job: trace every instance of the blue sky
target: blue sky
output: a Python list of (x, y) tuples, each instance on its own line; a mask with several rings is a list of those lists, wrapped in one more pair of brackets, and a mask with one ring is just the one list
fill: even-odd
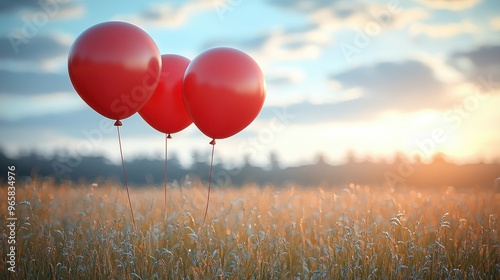
[[(285, 165), (295, 165), (314, 161), (318, 154), (323, 154), (331, 164), (342, 162), (349, 150), (362, 158), (368, 156), (376, 160), (390, 157), (397, 151), (426, 158), (437, 152), (443, 152), (460, 161), (481, 159), (492, 160), (500, 158), (500, 12), (500, 2), (493, 0), (476, 0), (302, 1), (267, 0), (257, 1), (242, 0), (142, 1), (118, 2), (57, 0), (23, 1), (3, 1), (0, 7), (0, 146), (6, 154), (14, 156), (32, 150), (45, 154), (65, 150), (67, 158), (103, 153), (112, 160), (119, 158), (116, 131), (108, 125), (113, 122), (100, 116), (85, 104), (72, 88), (67, 72), (67, 56), (72, 43), (84, 30), (102, 21), (119, 20), (133, 23), (144, 29), (156, 42), (162, 54), (179, 54), (191, 59), (209, 48), (225, 46), (235, 47), (250, 54), (260, 65), (266, 78), (267, 96), (262, 112), (250, 126), (233, 137), (219, 141), (216, 147), (216, 160), (230, 165), (241, 163), (246, 155), (256, 164), (267, 164), (270, 151), (276, 153)], [(129, 159), (140, 156), (159, 158), (163, 155), (163, 135), (148, 126), (137, 114), (123, 121), (122, 133), (125, 157)], [(207, 155), (210, 149), (207, 138), (193, 125), (175, 135), (168, 147), (186, 164), (190, 163), (193, 150)]]

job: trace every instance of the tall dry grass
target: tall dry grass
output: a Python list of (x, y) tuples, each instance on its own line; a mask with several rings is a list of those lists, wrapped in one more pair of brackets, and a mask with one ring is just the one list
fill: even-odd
[[(100, 186), (88, 186), (69, 183), (58, 185), (48, 182), (35, 182), (17, 186), (18, 249), (17, 273), (6, 271), (7, 227), (1, 227), (1, 267), (0, 278), (35, 279), (500, 279), (500, 251), (499, 234), (500, 194), (482, 190), (472, 190), (466, 193), (458, 192), (452, 188), (419, 191), (410, 189), (392, 190), (353, 185), (340, 188), (290, 186), (286, 188), (249, 185), (240, 188), (218, 189), (213, 190), (206, 224), (202, 225), (206, 195), (206, 186), (201, 184), (182, 188), (176, 186), (169, 188), (168, 209), (164, 215), (163, 189), (159, 188), (133, 189), (131, 193), (138, 229), (133, 230), (124, 189), (111, 183)], [(0, 188), (2, 226), (6, 218), (6, 189)]]

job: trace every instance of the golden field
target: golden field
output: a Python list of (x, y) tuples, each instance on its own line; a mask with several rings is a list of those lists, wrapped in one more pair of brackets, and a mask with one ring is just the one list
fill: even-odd
[[(290, 186), (282, 188), (268, 186), (246, 185), (240, 188), (212, 189), (209, 212), (205, 224), (203, 220), (207, 192), (205, 184), (196, 183), (182, 187), (175, 185), (169, 187), (166, 214), (163, 187), (133, 188), (130, 192), (138, 229), (133, 228), (125, 190), (121, 185), (110, 183), (88, 185), (72, 183), (55, 184), (51, 181), (16, 184), (16, 229), (17, 259), (14, 273), (7, 270), (8, 228), (2, 227), (0, 279), (500, 279), (500, 194), (490, 190), (472, 189), (467, 192), (460, 192), (451, 187), (439, 189), (414, 190), (410, 188), (390, 189), (368, 186), (351, 185), (334, 188), (325, 186), (311, 187)], [(1, 187), (0, 192), (3, 225), (7, 222), (7, 187)]]

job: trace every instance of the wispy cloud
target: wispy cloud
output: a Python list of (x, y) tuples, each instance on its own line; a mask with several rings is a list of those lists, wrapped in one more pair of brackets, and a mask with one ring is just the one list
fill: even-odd
[(41, 20), (45, 18), (45, 20), (67, 20), (82, 17), (86, 12), (86, 8), (81, 1), (61, 0), (34, 1), (30, 0), (18, 0), (16, 1), (10, 0), (0, 2), (0, 13), (20, 13), (22, 18), (29, 20), (38, 19), (36, 20)]
[(48, 60), (67, 55), (72, 41), (72, 37), (66, 34), (58, 33), (42, 34), (38, 36), (34, 36), (31, 38), (23, 38), (21, 30), (19, 34), (14, 30), (14, 31), (8, 34), (0, 35), (0, 60), (14, 60), (20, 62), (26, 62), (28, 61), (36, 63), (42, 63)]
[(450, 56), (451, 62), (454, 66), (461, 70), (473, 80), (475, 80), (480, 76), (484, 79), (500, 79), (500, 45), (484, 45), (470, 51), (456, 52)]
[(141, 25), (158, 27), (163, 28), (178, 28), (184, 25), (190, 17), (200, 12), (205, 11), (208, 9), (213, 9), (213, 1), (196, 0), (198, 1), (190, 1), (182, 4), (162, 3), (155, 3), (151, 4), (141, 11), (136, 14), (126, 15), (118, 15), (114, 17), (114, 19), (123, 20), (134, 23), (141, 26)]
[[(439, 119), (446, 112), (460, 106), (465, 98), (477, 91), (477, 76), (490, 77), (497, 87), (500, 76), (500, 53), (496, 31), (500, 30), (500, 17), (493, 12), (498, 0), (421, 0), (409, 1), (271, 0), (257, 1), (211, 0), (136, 1), (120, 4), (66, 0), (8, 1), (0, 2), (0, 23), (3, 27), (0, 37), (0, 130), (4, 133), (0, 144), (10, 150), (26, 148), (65, 145), (74, 146), (87, 136), (81, 131), (95, 129), (103, 118), (84, 103), (73, 89), (67, 73), (67, 56), (72, 43), (82, 30), (102, 20), (114, 19), (125, 20), (151, 31), (158, 46), (171, 52), (188, 53), (190, 58), (211, 47), (227, 46), (238, 48), (254, 57), (265, 74), (268, 93), (265, 106), (256, 121), (233, 140), (236, 147), (227, 156), (232, 157), (242, 140), (261, 136), (276, 124), (271, 120), (285, 116), (286, 122), (272, 144), (263, 144), (259, 154), (264, 154), (274, 148), (281, 154), (289, 155), (290, 160), (298, 160), (297, 153), (306, 159), (311, 150), (299, 150), (289, 141), (304, 141), (297, 136), (307, 131), (312, 146), (319, 151), (330, 151), (332, 143), (344, 148), (352, 147), (377, 151), (383, 146), (389, 152), (405, 141), (410, 141), (415, 129), (413, 121), (424, 119), (431, 114)], [(470, 141), (479, 134), (490, 140), (499, 138), (496, 129), (477, 124), (489, 122), (499, 114), (496, 110), (500, 96), (497, 90), (467, 121), (471, 127), (464, 125), (459, 132), (468, 135)], [(129, 150), (145, 152), (152, 149), (143, 143), (160, 135), (137, 115), (124, 120), (124, 134), (135, 141)], [(195, 127), (182, 133), (183, 149), (189, 155), (188, 149), (197, 148), (203, 136)], [(356, 48), (356, 59), (347, 62), (341, 48), (344, 43)], [(117, 147), (114, 129), (106, 138), (112, 148)], [(28, 30), (25, 24), (35, 23), (36, 30)], [(433, 119), (425, 122), (429, 126), (436, 125)], [(44, 134), (43, 144), (37, 136)], [(381, 141), (374, 143), (373, 139), (380, 136)], [(431, 132), (423, 128), (422, 133)]]
[(358, 2), (320, 1), (276, 1), (270, 1), (270, 3), (288, 12), (304, 14), (309, 22), (300, 26), (282, 26), (273, 28), (244, 40), (216, 39), (206, 43), (204, 48), (220, 45), (233, 45), (247, 50), (259, 61), (278, 61), (285, 62), (290, 61), (313, 60), (317, 59), (327, 50), (336, 46), (336, 35), (340, 32), (367, 32), (366, 29), (377, 29), (377, 33), (404, 28), (415, 21), (424, 19), (428, 17), (428, 13), (419, 8), (404, 8), (399, 5), (370, 4)]
[(304, 79), (304, 75), (303, 71), (297, 68), (295, 69), (284, 68), (280, 68), (278, 69), (272, 69), (275, 71), (273, 71), (267, 76), (266, 81), (268, 85), (275, 86), (284, 86), (296, 84), (302, 82)]
[(459, 23), (437, 24), (432, 24), (416, 23), (411, 26), (410, 30), (411, 34), (415, 36), (420, 35), (425, 35), (434, 38), (445, 38), (454, 37), (460, 34), (467, 33), (473, 33), (477, 31), (476, 25), (469, 21), (464, 21)]
[(412, 111), (424, 109), (441, 109), (452, 103), (451, 99), (445, 85), (436, 78), (432, 69), (422, 62), (414, 60), (410, 60), (402, 62), (381, 62), (371, 66), (361, 66), (348, 71), (333, 75), (329, 78), (336, 81), (341, 85), (342, 89), (359, 88), (363, 90), (364, 94), (361, 99), (365, 100), (367, 106), (374, 107), (378, 110)]
[(316, 36), (317, 28), (315, 24), (304, 25), (306, 26), (282, 28), (275, 28), (265, 32), (243, 40), (239, 39), (221, 38), (212, 40), (202, 45), (201, 49), (205, 49), (223, 45), (241, 48), (248, 52), (255, 59), (260, 62), (281, 61), (295, 61), (316, 59), (320, 54), (326, 43), (325, 37), (320, 37)]
[(298, 12), (306, 12), (317, 11), (317, 10), (330, 8), (336, 3), (341, 2), (337, 0), (330, 1), (332, 0), (313, 0), (309, 1), (293, 0), (289, 1), (285, 0), (268, 0), (269, 3), (273, 5), (293, 11)]
[(5, 70), (0, 69), (0, 94), (8, 94), (13, 96), (24, 95), (32, 95), (59, 92), (70, 92), (74, 90), (69, 80), (68, 76), (59, 73), (41, 72), (21, 72)]
[[(382, 62), (367, 66), (360, 66), (344, 72), (333, 74), (329, 77), (330, 81), (336, 85), (332, 90), (334, 95), (341, 95), (345, 93), (355, 93), (356, 97), (346, 99), (336, 102), (324, 102), (316, 104), (307, 101), (296, 103), (286, 107), (286, 112), (294, 116), (294, 123), (327, 123), (333, 120), (340, 122), (352, 122), (373, 120), (387, 111), (402, 113), (417, 112), (423, 110), (443, 110), (454, 104), (456, 100), (450, 93), (446, 84), (437, 79), (433, 70), (425, 63), (415, 60), (409, 60), (401, 62)], [(266, 106), (260, 116), (263, 119), (269, 119), (275, 116), (275, 112), (283, 110), (280, 106)]]
[(64, 113), (83, 108), (85, 105), (75, 93), (71, 92), (58, 92), (54, 93), (33, 95), (14, 95), (0, 94), (0, 120), (15, 120), (33, 117), (37, 117), (47, 115)]
[(495, 30), (500, 30), (500, 16), (496, 17), (494, 17), (490, 22), (490, 26)]
[(423, 3), (429, 7), (436, 9), (455, 10), (459, 10), (468, 9), (473, 7), (482, 1), (480, 0), (420, 0), (419, 2)]

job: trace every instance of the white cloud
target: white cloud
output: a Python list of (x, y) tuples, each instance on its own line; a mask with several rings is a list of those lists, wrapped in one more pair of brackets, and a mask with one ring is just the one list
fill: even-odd
[(85, 105), (79, 97), (78, 95), (72, 92), (67, 93), (65, 92), (61, 92), (57, 93), (53, 93), (33, 96), (21, 95), (14, 96), (5, 94), (0, 94), (0, 120), (15, 120), (23, 118), (38, 116), (54, 113), (64, 113), (83, 108)]
[(500, 16), (498, 16), (491, 19), (490, 24), (491, 27), (495, 30), (500, 30)]
[(176, 28), (185, 24), (191, 16), (203, 10), (209, 9), (213, 9), (213, 5), (211, 1), (202, 1), (192, 1), (180, 6), (174, 5), (167, 3), (156, 3), (149, 5), (144, 11), (131, 15), (119, 15), (114, 17), (114, 19), (127, 21), (139, 25), (148, 25), (158, 27)]
[[(67, 67), (67, 61), (70, 47), (75, 39), (72, 35), (60, 32), (51, 33), (55, 41), (59, 42), (60, 46), (66, 46), (67, 48), (58, 55), (51, 57), (46, 58), (40, 61), (38, 66), (41, 71), (50, 72), (57, 72), (62, 69)], [(36, 70), (36, 67), (31, 68)]]
[(420, 0), (420, 2), (432, 8), (438, 9), (455, 10), (460, 10), (467, 9), (473, 7), (478, 4), (482, 0)]
[[(319, 56), (322, 48), (320, 43), (313, 40), (307, 40), (308, 32), (304, 33), (290, 33), (280, 30), (275, 30), (269, 34), (268, 38), (254, 55), (259, 59), (266, 60), (265, 58), (271, 58), (272, 60), (287, 61), (292, 61), (314, 59)], [(292, 49), (286, 46), (295, 45)]]
[(87, 10), (85, 6), (81, 5), (69, 5), (62, 9), (58, 12), (58, 13), (54, 18), (54, 19), (63, 20), (74, 20), (75, 18), (79, 18), (84, 16), (86, 14)]
[(265, 61), (270, 59), (274, 61), (291, 61), (315, 59), (319, 57), (324, 49), (334, 44), (335, 33), (344, 30), (360, 30), (364, 32), (368, 29), (375, 27), (377, 30), (376, 35), (385, 30), (400, 29), (415, 21), (427, 18), (429, 14), (423, 10), (418, 8), (406, 9), (396, 5), (384, 5), (376, 4), (364, 5), (357, 3), (348, 3), (332, 2), (329, 8), (318, 9), (311, 11), (307, 14), (311, 24), (305, 28), (301, 29), (289, 30), (278, 29), (272, 30), (267, 34), (257, 50), (252, 53), (258, 60)]
[(294, 9), (304, 12), (304, 16), (310, 21), (307, 25), (269, 29), (265, 33), (243, 42), (236, 42), (236, 45), (242, 46), (259, 64), (264, 66), (270, 62), (282, 62), (308, 60), (314, 60), (319, 58), (323, 51), (339, 45), (335, 40), (340, 32), (350, 31), (367, 33), (373, 37), (388, 31), (402, 29), (412, 22), (424, 19), (429, 16), (427, 12), (419, 8), (405, 9), (400, 4), (391, 2), (386, 4), (370, 4), (355, 2), (330, 2), (324, 1), (317, 7), (309, 5), (305, 8), (297, 2)]
[(454, 67), (447, 62), (447, 54), (431, 54), (423, 52), (414, 55), (415, 59), (423, 63), (433, 70), (433, 73), (437, 80), (441, 82), (449, 85), (459, 83), (466, 81), (466, 77), (464, 76), (463, 72)]
[[(390, 3), (385, 5), (377, 4), (369, 4), (363, 5), (355, 4), (351, 4), (352, 13), (346, 17), (339, 17), (335, 14), (335, 10), (319, 10), (311, 14), (311, 20), (317, 24), (319, 29), (324, 32), (333, 32), (344, 29), (353, 29), (351, 28), (363, 29), (369, 25), (374, 23), (380, 26), (381, 30), (401, 29), (413, 22), (424, 19), (429, 17), (429, 14), (424, 9), (416, 8), (405, 9), (398, 5), (393, 5)], [(342, 6), (335, 5), (336, 9), (348, 9)]]
[(462, 21), (464, 22), (444, 24), (439, 25), (435, 24), (431, 25), (431, 24), (416, 23), (410, 26), (410, 33), (415, 36), (420, 35), (424, 35), (435, 38), (447, 38), (456, 36), (460, 34), (467, 33), (474, 33), (477, 29), (476, 25), (469, 21)]
[[(21, 29), (14, 29), (6, 36), (0, 37), (0, 69), (5, 69), (17, 71), (47, 71), (51, 72), (59, 70), (66, 66), (68, 53), (74, 38), (73, 36), (67, 33), (60, 32), (42, 33), (34, 35), (33, 37), (25, 38)], [(11, 41), (13, 37), (15, 40)]]
[(268, 80), (272, 84), (276, 84), (277, 86), (289, 84), (296, 84), (302, 82), (304, 79), (304, 73), (302, 69), (296, 68), (289, 68), (279, 67), (274, 69), (270, 69), (266, 71)]
[(422, 9), (418, 8), (410, 8), (412, 9), (407, 9), (403, 10), (393, 18), (392, 26), (396, 29), (400, 29), (405, 27), (413, 23), (418, 21), (423, 20), (429, 17), (429, 13), (426, 11)]
[(3, 1), (3, 2), (0, 8), (0, 13), (19, 13), (23, 20), (34, 23), (38, 28), (52, 20), (61, 20), (74, 19), (83, 16), (87, 10), (82, 1), (64, 0), (45, 0), (43, 1)]

